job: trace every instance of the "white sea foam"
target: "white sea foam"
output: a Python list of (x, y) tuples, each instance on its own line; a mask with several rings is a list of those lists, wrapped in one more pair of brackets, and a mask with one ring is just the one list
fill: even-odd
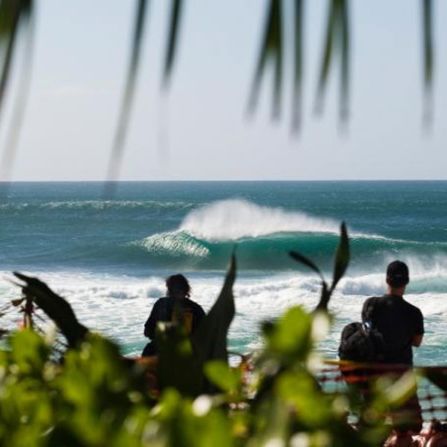
[[(72, 305), (79, 319), (88, 327), (104, 334), (119, 342), (127, 354), (138, 354), (144, 345), (143, 325), (155, 300), (165, 293), (163, 277), (152, 277), (144, 279), (124, 276), (95, 275), (75, 273), (48, 273), (41, 276), (56, 292), (65, 297)], [(301, 305), (310, 310), (317, 304), (320, 291), (320, 280), (312, 275), (282, 275), (267, 277), (239, 278), (235, 286), (236, 315), (230, 330), (230, 348), (246, 351), (258, 348), (261, 342), (259, 327), (261, 321), (277, 317), (293, 305)], [(335, 356), (341, 329), (346, 323), (359, 320), (362, 304), (367, 296), (383, 294), (385, 287), (383, 275), (348, 276), (341, 281), (330, 304), (330, 309), (336, 316), (332, 332), (319, 348), (328, 356)], [(424, 354), (445, 344), (447, 340), (447, 328), (444, 321), (447, 316), (447, 293), (412, 293), (410, 289), (406, 299), (421, 308), (426, 320), (427, 335), (424, 344), (425, 348), (420, 350), (420, 363), (430, 361), (430, 356)], [(194, 299), (209, 310), (217, 296), (223, 281), (223, 275), (208, 277), (190, 276)], [(0, 305), (20, 296), (18, 288), (2, 280), (0, 286)], [(17, 310), (2, 318), (2, 326), (15, 327), (22, 317)], [(8, 276), (5, 271), (0, 277)]]
[(339, 233), (339, 223), (331, 219), (311, 216), (304, 213), (286, 211), (280, 208), (273, 208), (258, 205), (242, 199), (232, 199), (228, 200), (218, 201), (191, 211), (184, 219), (179, 229), (188, 233), (195, 237), (211, 241), (222, 241), (235, 240), (247, 237), (256, 237), (283, 232), (306, 232)]
[(207, 256), (209, 254), (209, 250), (198, 242), (189, 238), (184, 232), (168, 232), (164, 233), (158, 233), (136, 242), (134, 244), (142, 246), (150, 252), (153, 252), (159, 254), (168, 254), (172, 256), (189, 256), (202, 258)]

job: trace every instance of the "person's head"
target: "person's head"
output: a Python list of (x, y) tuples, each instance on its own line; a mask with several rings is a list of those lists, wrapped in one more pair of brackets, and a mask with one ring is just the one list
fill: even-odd
[(178, 298), (189, 298), (190, 294), (191, 288), (188, 281), (184, 276), (180, 274), (169, 276), (166, 280), (167, 293), (169, 297)]
[(397, 260), (390, 263), (387, 268), (386, 277), (386, 281), (390, 289), (394, 291), (401, 291), (401, 295), (409, 282), (409, 270), (407, 265), (401, 261)]

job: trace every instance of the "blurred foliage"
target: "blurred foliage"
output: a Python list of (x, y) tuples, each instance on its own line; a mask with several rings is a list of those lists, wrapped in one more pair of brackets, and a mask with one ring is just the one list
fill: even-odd
[[(329, 331), (330, 319), (327, 304), (338, 281), (346, 270), (349, 260), (349, 242), (346, 229), (342, 224), (341, 235), (334, 262), (334, 276), (330, 288), (322, 277), (326, 307), (318, 306), (311, 314), (299, 306), (291, 307), (281, 317), (263, 324), (263, 348), (249, 361), (244, 357), (238, 366), (229, 366), (226, 342), (228, 329), (234, 314), (233, 286), (236, 276), (236, 260), (233, 256), (221, 293), (193, 339), (189, 339), (179, 326), (159, 324), (158, 335), (161, 349), (158, 359), (127, 359), (121, 356), (117, 345), (102, 337), (87, 331), (82, 339), (66, 351), (61, 361), (55, 362), (51, 357), (51, 342), (28, 328), (14, 333), (0, 352), (0, 445), (21, 446), (27, 445), (38, 446), (223, 446), (377, 446), (385, 439), (390, 429), (384, 425), (384, 413), (399, 406), (414, 393), (416, 384), (414, 375), (409, 373), (392, 382), (382, 377), (373, 388), (372, 398), (365, 402), (354, 388), (331, 393), (323, 391), (316, 377), (316, 344)], [(28, 284), (34, 284), (41, 301), (45, 288), (29, 278), (19, 274), (24, 281), (28, 299), (34, 295)], [(319, 273), (318, 266), (295, 250), (294, 257)], [(357, 414), (361, 423), (355, 429), (348, 422), (348, 414)]]
[[(299, 131), (302, 120), (303, 73), (305, 65), (304, 50), (306, 0), (266, 0), (265, 23), (261, 31), (259, 50), (249, 100), (249, 109), (252, 114), (256, 110), (263, 77), (270, 65), (274, 66), (272, 118), (280, 118), (284, 84), (284, 67), (292, 67), (292, 131)], [(7, 178), (12, 163), (27, 96), (32, 51), (34, 10), (37, 2), (30, 0), (0, 0), (0, 113), (4, 103), (18, 38), (22, 33), (27, 43), (26, 48), (25, 63), (21, 69), (22, 83), (1, 166), (6, 173), (2, 176)], [(335, 64), (339, 62), (340, 81), (339, 116), (342, 124), (346, 123), (349, 115), (349, 99), (351, 63), (350, 0), (327, 0), (328, 8), (324, 42), (320, 59), (315, 108), (320, 114), (323, 110), (325, 93), (330, 73)], [(135, 92), (150, 1), (146, 0), (134, 0), (136, 8), (126, 80), (108, 168), (108, 181), (118, 178)], [(433, 29), (433, 0), (419, 0), (421, 5), (423, 80), (425, 96), (424, 118), (426, 123), (432, 123), (432, 103), (435, 60)], [(177, 52), (181, 25), (187, 1), (183, 0), (172, 0), (168, 20), (166, 46), (163, 59), (162, 79), (165, 90), (170, 85)], [(284, 50), (289, 46), (286, 40), (290, 40), (292, 51)], [(113, 184), (109, 183), (109, 193), (113, 192)]]

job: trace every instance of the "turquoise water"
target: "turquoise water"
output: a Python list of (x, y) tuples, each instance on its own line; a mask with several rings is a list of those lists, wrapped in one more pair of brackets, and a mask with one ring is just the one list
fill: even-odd
[[(416, 355), (416, 363), (446, 363), (444, 346), (447, 340), (447, 182), (134, 182), (120, 183), (112, 200), (102, 199), (103, 187), (100, 183), (14, 183), (0, 195), (0, 272), (2, 278), (8, 278), (12, 270), (24, 271), (41, 277), (71, 302), (81, 320), (90, 327), (111, 336), (121, 344), (125, 353), (137, 353), (145, 343), (142, 333), (143, 324), (155, 299), (164, 293), (163, 278), (172, 273), (183, 272), (191, 279), (194, 299), (208, 309), (217, 295), (231, 251), (236, 244), (239, 264), (239, 275), (235, 291), (237, 314), (231, 329), (230, 342), (232, 348), (243, 351), (254, 349), (260, 344), (258, 326), (260, 321), (278, 315), (290, 305), (301, 304), (312, 309), (318, 298), (319, 279), (287, 257), (287, 250), (296, 249), (314, 259), (330, 276), (333, 252), (337, 243), (340, 221), (347, 221), (351, 238), (352, 263), (330, 306), (337, 318), (331, 334), (318, 348), (326, 355), (334, 357), (340, 329), (345, 323), (358, 319), (363, 301), (368, 296), (382, 293), (384, 286), (384, 269), (389, 261), (398, 258), (409, 263), (412, 279), (408, 292), (408, 300), (419, 306), (425, 315), (427, 335)], [(3, 279), (0, 283), (0, 300), (4, 301), (17, 295), (17, 289)], [(11, 317), (5, 324), (13, 325), (16, 321)]]

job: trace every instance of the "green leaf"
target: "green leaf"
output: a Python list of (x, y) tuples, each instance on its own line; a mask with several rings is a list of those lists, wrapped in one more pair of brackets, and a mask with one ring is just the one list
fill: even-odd
[(241, 374), (240, 370), (231, 368), (227, 363), (218, 360), (209, 362), (205, 366), (205, 371), (207, 378), (225, 392), (230, 393), (236, 393), (238, 389), (241, 382)]
[(310, 351), (312, 344), (311, 334), (312, 320), (311, 316), (304, 310), (301, 307), (297, 306), (291, 308), (273, 324), (268, 326), (268, 330), (263, 332), (267, 339), (267, 348), (273, 355), (282, 357), (286, 363), (292, 363), (296, 360), (301, 360), (305, 358)]
[(320, 270), (313, 261), (296, 251), (289, 251), (289, 255), (296, 261), (303, 264), (308, 267), (312, 270), (317, 274), (318, 274), (324, 284), (325, 282), (324, 278)]
[(23, 123), (29, 92), (31, 81), (34, 37), (34, 18), (32, 13), (32, 2), (29, 2), (29, 5), (23, 14), (22, 25), (25, 43), (23, 63), (22, 69), (20, 75), (19, 86), (16, 100), (14, 106), (11, 123), (8, 130), (4, 151), (0, 164), (0, 180), (9, 180), (10, 175), (13, 165), (20, 133)]
[(292, 130), (296, 131), (300, 130), (302, 118), (302, 95), (303, 73), (303, 20), (303, 0), (295, 0), (294, 5), (295, 5), (294, 18), (294, 48), (295, 52), (294, 57), (294, 71), (293, 94), (292, 119)]
[(334, 268), (333, 279), (330, 291), (332, 293), (339, 281), (345, 273), (349, 263), (350, 257), (349, 239), (347, 232), (346, 224), (344, 222), (341, 224), (340, 235), (340, 241), (336, 251), (334, 263)]
[(135, 23), (129, 64), (127, 78), (115, 135), (108, 169), (108, 180), (109, 182), (104, 193), (108, 196), (113, 193), (113, 185), (112, 181), (116, 180), (121, 162), (131, 110), (134, 98), (136, 79), (140, 62), (142, 42), (144, 33), (147, 6), (148, 0), (139, 0), (136, 12)]
[(175, 57), (178, 38), (179, 25), (182, 14), (183, 4), (183, 0), (172, 0), (171, 14), (170, 19), (167, 48), (164, 65), (163, 80), (164, 78), (164, 86), (167, 87), (170, 81), (172, 69)]
[(199, 362), (202, 365), (211, 360), (220, 360), (228, 363), (227, 338), (229, 328), (235, 314), (235, 308), (233, 292), (233, 287), (236, 277), (236, 258), (233, 253), (230, 264), (224, 283), (223, 287), (216, 301), (208, 313), (203, 319), (192, 337), (193, 348)]
[(423, 10), (422, 18), (423, 30), (423, 58), (424, 62), (423, 67), (424, 89), (425, 91), (424, 120), (427, 125), (432, 121), (433, 101), (433, 93), (432, 89), (433, 85), (434, 61), (433, 25), (433, 0), (422, 0)]
[(157, 330), (158, 362), (158, 366), (157, 370), (160, 389), (173, 388), (183, 395), (190, 396), (195, 396), (199, 394), (201, 390), (202, 380), (202, 373), (200, 363), (193, 353), (191, 342), (185, 333), (182, 327), (171, 323), (165, 323), (158, 326)]
[(272, 112), (273, 118), (278, 118), (280, 111), (282, 83), (283, 50), (282, 37), (282, 4), (281, 0), (270, 0), (265, 28), (257, 64), (251, 90), (249, 105), (250, 112), (253, 112), (256, 108), (259, 95), (261, 80), (270, 59), (274, 65), (273, 107)]
[(317, 428), (325, 428), (332, 417), (330, 402), (327, 396), (320, 391), (319, 386), (314, 377), (306, 372), (287, 372), (280, 376), (277, 383), (278, 394), (287, 404), (292, 405), (295, 410), (298, 421), (308, 427)]
[(343, 125), (348, 115), (349, 87), (350, 63), (350, 48), (349, 25), (348, 0), (331, 0), (328, 16), (325, 41), (318, 83), (317, 93), (316, 110), (319, 114), (322, 112), (325, 93), (330, 69), (332, 65), (334, 53), (339, 57), (341, 66), (339, 112), (340, 121)]

